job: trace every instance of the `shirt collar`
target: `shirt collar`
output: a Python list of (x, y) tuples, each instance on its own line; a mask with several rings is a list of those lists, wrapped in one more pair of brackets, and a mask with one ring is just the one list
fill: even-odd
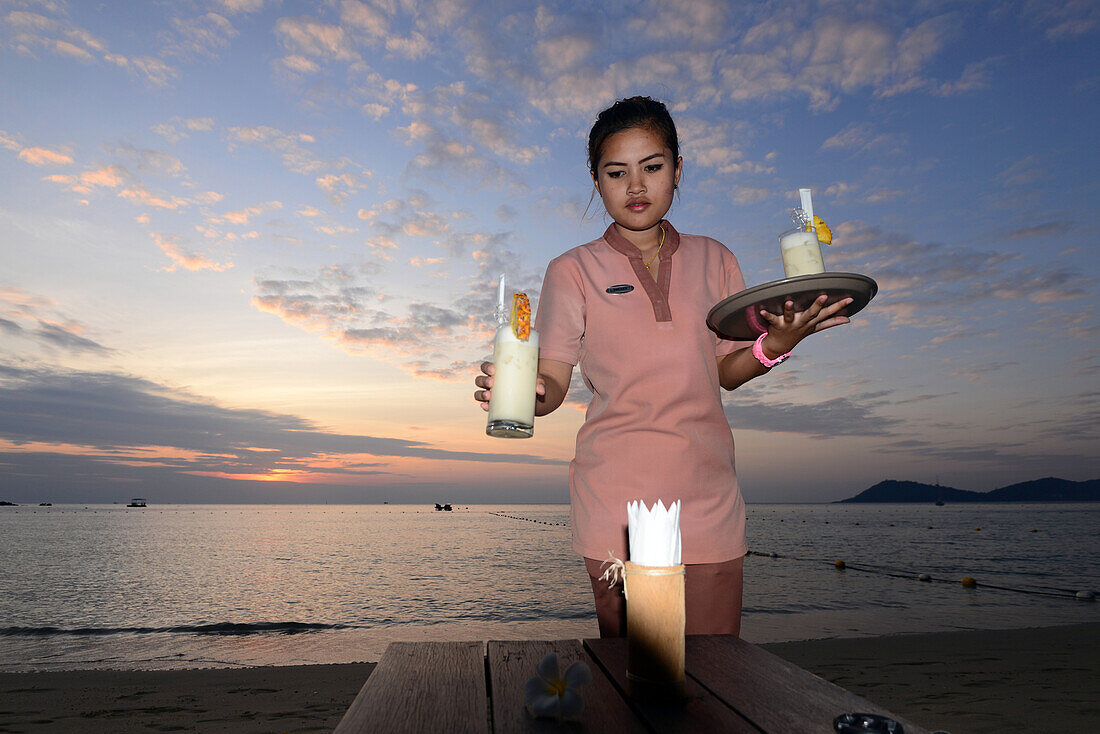
[[(613, 249), (629, 258), (641, 260), (643, 255), (637, 247), (618, 232), (613, 222), (605, 232), (603, 237)], [(680, 235), (668, 220), (661, 220), (666, 231), (666, 240), (659, 256), (662, 261), (676, 252), (680, 243)]]

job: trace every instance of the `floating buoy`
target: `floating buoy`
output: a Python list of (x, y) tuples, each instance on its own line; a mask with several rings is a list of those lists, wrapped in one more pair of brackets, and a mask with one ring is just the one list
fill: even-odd
[(968, 588), (973, 588), (977, 586), (976, 580), (972, 577), (966, 576), (961, 579), (961, 583), (963, 587)]
[(894, 527), (895, 525), (894, 523), (890, 523), (889, 526), (890, 527)]
[(927, 529), (933, 529), (933, 526), (929, 525), (928, 527), (927, 525)]
[(847, 566), (843, 560), (836, 560), (834, 564), (835, 568), (839, 570), (844, 570)]
[(1083, 590), (1079, 591), (1075, 594), (1075, 598), (1082, 601), (1095, 601), (1095, 592), (1087, 590)]
[(1033, 529), (1029, 532), (1036, 533), (1037, 533), (1037, 529)]
[(923, 573), (918, 576), (918, 580), (922, 582), (931, 582), (932, 579), (930, 575), (925, 573)]
[(976, 531), (980, 531), (981, 529), (980, 527), (976, 527), (975, 530)]

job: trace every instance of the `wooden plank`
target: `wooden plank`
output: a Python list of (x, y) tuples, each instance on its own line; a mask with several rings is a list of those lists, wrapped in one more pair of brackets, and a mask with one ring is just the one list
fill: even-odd
[(766, 732), (803, 732), (807, 734), (833, 734), (833, 719), (844, 713), (870, 713), (888, 716), (902, 724), (906, 734), (929, 734), (926, 730), (840, 687), (826, 681), (758, 647), (733, 636), (717, 635), (713, 636), (691, 636), (687, 638), (688, 674)]
[(603, 673), (600, 667), (583, 648), (579, 640), (559, 641), (489, 641), (488, 655), (494, 730), (495, 734), (527, 734), (561, 732), (563, 727), (555, 722), (533, 718), (524, 710), (526, 681), (535, 675), (538, 662), (548, 653), (557, 652), (562, 674), (570, 663), (579, 660), (587, 664), (593, 675), (592, 682), (580, 689), (586, 705), (579, 719), (566, 725), (570, 733), (615, 734), (619, 732), (638, 734), (648, 731), (622, 698), (619, 692)]
[(394, 642), (387, 647), (379, 663), (335, 730), (339, 734), (404, 734), (408, 732), (460, 732), (464, 734), (489, 734), (489, 725), (483, 642), (430, 642), (420, 643)]
[[(677, 705), (627, 699), (631, 706), (649, 727), (657, 732), (673, 734), (681, 732), (685, 734), (760, 734), (760, 730), (699, 684), (689, 675), (686, 681), (686, 700), (681, 704)], [(586, 639), (583, 644), (609, 678), (614, 681), (621, 695), (625, 696), (626, 687), (627, 643), (625, 638), (612, 639)], [(690, 674), (692, 667), (691, 648), (687, 647), (687, 669)]]

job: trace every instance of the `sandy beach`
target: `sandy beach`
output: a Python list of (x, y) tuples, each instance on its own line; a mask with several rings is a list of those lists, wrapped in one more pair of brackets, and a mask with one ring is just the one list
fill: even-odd
[[(1035, 629), (960, 632), (767, 644), (763, 647), (821, 676), (931, 729), (958, 734), (1005, 732), (1100, 732), (1100, 623)], [(177, 731), (254, 733), (332, 731), (372, 669), (373, 663), (169, 671), (78, 671), (0, 674), (0, 732), (154, 732)]]

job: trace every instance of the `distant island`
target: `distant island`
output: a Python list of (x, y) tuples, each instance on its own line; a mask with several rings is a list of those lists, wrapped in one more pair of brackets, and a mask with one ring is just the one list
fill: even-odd
[(986, 492), (976, 492), (939, 485), (932, 485), (908, 481), (887, 480), (880, 482), (852, 497), (837, 502), (842, 503), (903, 503), (1024, 502), (1100, 502), (1100, 480), (1074, 481), (1051, 477), (1006, 486)]

